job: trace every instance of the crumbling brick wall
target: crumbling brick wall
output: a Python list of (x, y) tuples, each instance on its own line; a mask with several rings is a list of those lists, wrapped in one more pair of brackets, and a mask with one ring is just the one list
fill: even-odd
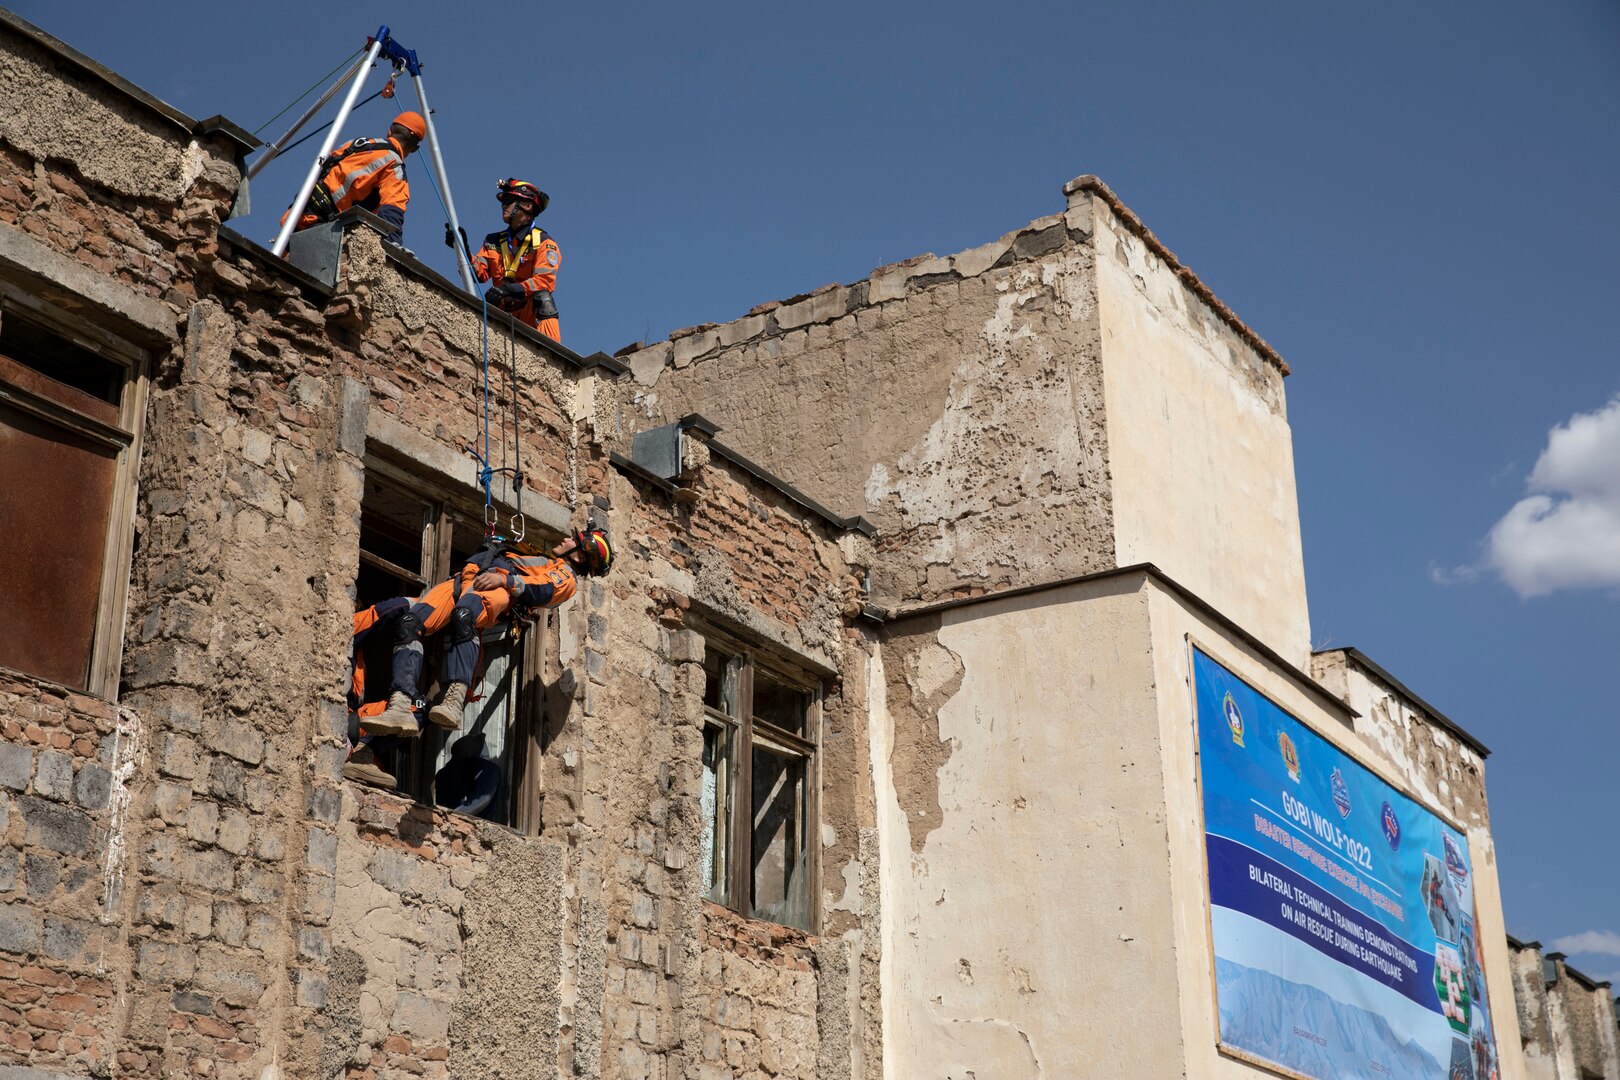
[[(817, 974), (809, 947), (800, 948), (798, 965), (763, 967), (738, 988), (729, 981), (741, 971), (709, 963), (716, 909), (700, 900), (703, 639), (689, 627), (694, 612), (721, 621), (768, 647), (818, 666), (828, 701), (848, 693), (842, 674), (865, 659), (848, 635), (858, 596), (834, 527), (694, 441), (680, 491), (672, 494), (637, 476), (615, 476), (605, 510), (619, 552), (612, 576), (582, 591), (584, 602), (563, 613), (563, 654), (577, 650), (585, 674), (573, 688), (579, 709), (556, 732), (545, 759), (544, 835), (569, 848), (563, 1063), (581, 1075), (626, 1078), (710, 1075), (712, 1037), (735, 1012), (716, 1013), (720, 1001), (743, 1002), (765, 1019), (778, 1007), (801, 1018), (791, 1053), (775, 1040), (788, 1030), (771, 1020), (769, 1040), (748, 1039), (743, 1068), (781, 1070), (793, 1054), (817, 1056)], [(823, 804), (854, 809), (856, 773), (824, 771)], [(841, 842), (822, 846), (823, 872), (842, 887), (844, 862), (857, 856), (853, 826)], [(754, 937), (785, 931), (733, 915), (723, 915)]]

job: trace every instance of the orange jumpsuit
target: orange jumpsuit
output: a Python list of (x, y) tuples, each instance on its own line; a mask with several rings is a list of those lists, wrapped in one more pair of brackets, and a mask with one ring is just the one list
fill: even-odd
[(523, 306), (512, 312), (517, 318), (554, 340), (560, 342), (560, 327), (555, 311), (554, 291), (560, 260), (560, 249), (555, 240), (538, 226), (532, 226), (516, 237), (505, 230), (489, 234), (473, 260), (473, 271), (480, 282), (521, 284), (526, 295)]
[[(422, 657), (420, 638), (437, 633), (457, 619), (452, 630), (444, 681), (471, 684), (479, 648), (474, 632), (487, 630), (511, 608), (555, 607), (573, 597), (578, 584), (572, 567), (564, 559), (502, 551), (487, 559), (482, 552), (455, 576), (434, 586), (414, 601), (407, 615), (405, 640), (396, 642), (392, 689), (414, 698), (419, 691)], [(492, 590), (472, 591), (472, 582), (486, 569), (505, 574), (506, 586)]]
[(331, 218), (355, 206), (370, 210), (389, 223), (396, 231), (384, 239), (397, 243), (401, 240), (405, 214), (411, 196), (404, 163), (405, 155), (398, 141), (390, 139), (354, 139), (334, 151), (299, 221), (298, 228), (303, 229)]

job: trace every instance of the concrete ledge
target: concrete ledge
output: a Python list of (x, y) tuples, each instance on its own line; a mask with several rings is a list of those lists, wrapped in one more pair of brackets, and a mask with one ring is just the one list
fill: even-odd
[[(366, 432), (368, 440), (389, 451), (400, 460), (428, 471), (438, 480), (477, 489), (477, 466), (470, 455), (457, 452), (408, 426), (379, 409), (369, 409), (366, 421)], [(571, 528), (571, 514), (565, 505), (526, 489), (523, 500), (525, 517), (554, 532), (567, 533)], [(515, 495), (508, 477), (501, 475), (492, 480), (492, 496), (506, 514), (514, 512)]]
[(171, 345), (179, 340), (178, 321), (174, 312), (162, 302), (143, 295), (57, 251), (14, 227), (0, 223), (0, 272), (20, 273), (44, 285), (39, 290), (46, 298), (70, 310), (81, 311), (88, 305), (92, 315), (117, 323), (120, 333), (148, 345)]

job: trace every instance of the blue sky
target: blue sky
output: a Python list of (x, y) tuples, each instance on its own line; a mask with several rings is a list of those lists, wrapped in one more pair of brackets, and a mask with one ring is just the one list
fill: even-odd
[[(564, 5), (387, 4), (394, 36), (421, 55), (461, 214), (473, 235), (496, 228), (494, 182), (509, 174), (534, 179), (553, 196), (544, 222), (565, 251), (558, 293), (566, 342), (583, 353), (651, 339), (921, 253), (964, 250), (1063, 206), (1060, 185), (1081, 172), (1099, 173), (1175, 252), (1286, 357), (1315, 645), (1357, 645), (1493, 748), (1487, 772), (1509, 931), (1566, 945), (1583, 971), (1620, 981), (1620, 871), (1611, 855), (1620, 738), (1620, 416), (1615, 314), (1620, 291), (1620, 11), (1607, 0), (1345, 5), (1167, 2), (1089, 5), (1064, 4)], [(362, 43), (376, 23), (328, 4), (52, 3), (16, 4), (20, 14), (198, 118), (220, 112), (253, 130)], [(316, 143), (258, 181), (247, 232), (266, 239)], [(425, 170), (412, 161), (416, 193), (405, 242), (453, 275)], [(349, 134), (380, 132), (392, 106), (377, 100), (359, 114)]]

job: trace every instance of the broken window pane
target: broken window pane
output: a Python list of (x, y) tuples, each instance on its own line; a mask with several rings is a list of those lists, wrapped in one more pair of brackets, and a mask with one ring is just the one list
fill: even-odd
[(710, 643), (706, 643), (704, 665), (705, 677), (704, 700), (705, 707), (727, 716), (736, 717), (738, 713), (737, 702), (737, 688), (740, 665), (737, 658), (727, 654), (716, 648)]
[(808, 929), (808, 861), (805, 778), (807, 761), (801, 756), (778, 750), (756, 738), (752, 750), (752, 914), (759, 918)]
[(756, 668), (754, 674), (753, 699), (753, 717), (756, 722), (762, 721), (792, 734), (803, 735), (809, 697), (806, 692), (783, 684)]
[(701, 809), (705, 825), (702, 840), (702, 873), (708, 898), (720, 904), (729, 900), (729, 824), (732, 814), (732, 726), (710, 721), (704, 726), (703, 771)]

